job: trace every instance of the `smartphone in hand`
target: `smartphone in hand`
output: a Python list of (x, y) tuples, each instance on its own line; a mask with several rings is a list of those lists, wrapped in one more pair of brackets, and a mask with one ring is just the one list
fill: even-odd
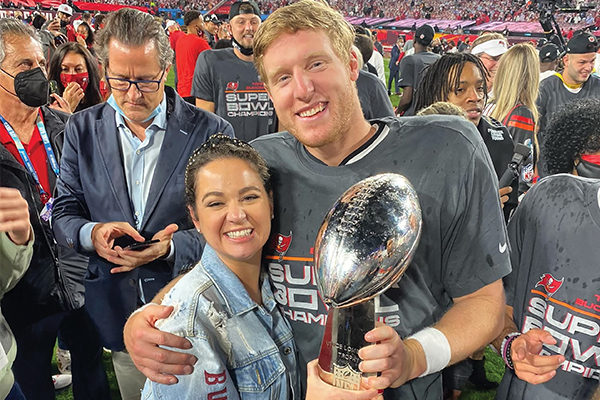
[(140, 251), (160, 241), (159, 239), (152, 239), (142, 242), (136, 242), (124, 247), (123, 249), (126, 250)]

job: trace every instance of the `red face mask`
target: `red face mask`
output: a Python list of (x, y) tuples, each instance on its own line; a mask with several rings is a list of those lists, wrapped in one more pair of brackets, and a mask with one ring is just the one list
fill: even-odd
[(84, 73), (74, 74), (60, 73), (60, 77), (62, 85), (66, 88), (70, 82), (77, 82), (84, 92), (88, 85), (89, 77), (88, 72), (82, 72)]

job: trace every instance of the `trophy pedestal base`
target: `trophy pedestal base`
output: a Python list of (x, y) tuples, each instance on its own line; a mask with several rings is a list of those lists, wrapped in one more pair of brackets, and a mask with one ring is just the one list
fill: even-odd
[(319, 356), (319, 369), (321, 379), (331, 385), (350, 390), (360, 390), (362, 374), (358, 367), (360, 360), (357, 353), (359, 349), (369, 344), (364, 339), (364, 335), (375, 327), (374, 300), (343, 308), (330, 308)]

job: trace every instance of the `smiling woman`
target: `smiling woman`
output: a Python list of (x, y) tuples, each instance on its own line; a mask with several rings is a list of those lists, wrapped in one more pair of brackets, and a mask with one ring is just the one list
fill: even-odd
[(213, 136), (190, 157), (185, 176), (186, 202), (195, 227), (207, 242), (201, 261), (164, 296), (163, 305), (176, 305), (178, 311), (155, 325), (162, 330), (182, 335), (192, 343), (190, 352), (200, 360), (191, 375), (180, 376), (178, 384), (170, 386), (147, 381), (142, 398), (162, 398), (193, 399), (210, 397), (211, 392), (234, 398), (265, 398), (289, 399), (292, 393), (300, 393), (296, 364), (296, 348), (289, 325), (277, 307), (265, 272), (261, 271), (261, 251), (269, 237), (273, 210), (268, 170), (265, 162), (252, 147), (241, 141), (219, 134)]

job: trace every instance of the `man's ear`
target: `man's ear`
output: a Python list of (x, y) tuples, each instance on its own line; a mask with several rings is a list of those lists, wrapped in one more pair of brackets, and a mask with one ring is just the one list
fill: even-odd
[(359, 66), (358, 55), (356, 54), (357, 50), (353, 47), (351, 50), (350, 55), (349, 65), (350, 69), (350, 77), (352, 81), (356, 81), (358, 79), (359, 73)]

